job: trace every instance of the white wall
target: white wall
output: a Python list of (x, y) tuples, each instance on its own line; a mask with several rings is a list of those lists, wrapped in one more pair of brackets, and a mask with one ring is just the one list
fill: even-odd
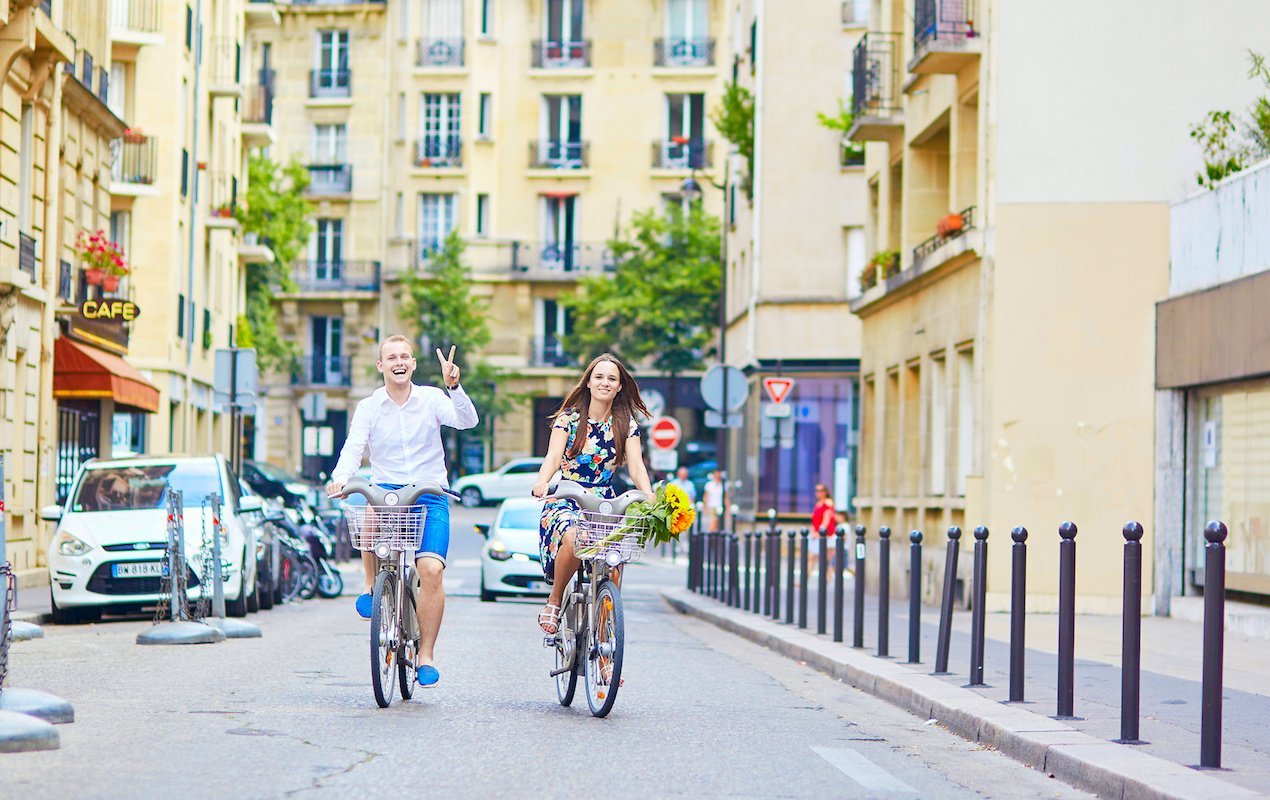
[(1184, 294), (1270, 269), (1270, 159), (1256, 167), (1226, 180), (1215, 190), (1198, 193), (1172, 207), (1170, 217), (1170, 295)]

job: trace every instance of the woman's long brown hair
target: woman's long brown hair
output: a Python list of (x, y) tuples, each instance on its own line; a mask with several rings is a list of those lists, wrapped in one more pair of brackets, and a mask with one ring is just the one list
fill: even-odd
[(592, 360), (576, 385), (564, 399), (558, 410), (552, 415), (552, 419), (577, 411), (579, 415), (578, 428), (573, 441), (566, 454), (569, 458), (577, 458), (585, 445), (589, 429), (589, 409), (591, 401), (591, 392), (588, 385), (594, 370), (599, 363), (607, 361), (615, 365), (619, 373), (620, 389), (614, 399), (611, 411), (612, 417), (612, 428), (616, 452), (616, 467), (622, 467), (625, 461), (625, 443), (630, 434), (630, 426), (637, 411), (645, 417), (652, 417), (641, 396), (637, 382), (618, 358), (610, 353), (604, 353)]

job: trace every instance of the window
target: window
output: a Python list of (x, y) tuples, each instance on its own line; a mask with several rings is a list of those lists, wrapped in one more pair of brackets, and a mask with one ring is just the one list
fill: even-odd
[(398, 192), (395, 197), (394, 220), (394, 229), (395, 235), (400, 237), (404, 235), (404, 193)]
[(844, 229), (846, 273), (846, 293), (849, 298), (853, 298), (861, 294), (859, 278), (865, 267), (867, 259), (865, 230), (861, 227), (848, 227)]
[(415, 165), (426, 166), (453, 166), (458, 165), (461, 151), (461, 96), (457, 93), (438, 94), (428, 93), (423, 95), (422, 106), (422, 134)]
[(484, 237), (489, 235), (489, 202), (490, 198), (488, 194), (482, 193), (477, 195), (476, 202), (476, 235)]
[(319, 218), (315, 221), (314, 232), (310, 235), (309, 248), (309, 259), (312, 265), (312, 278), (317, 281), (338, 281), (341, 277), (343, 261), (342, 253), (343, 219)]
[(555, 168), (579, 168), (583, 166), (583, 149), (581, 129), (581, 109), (582, 99), (580, 95), (546, 95), (543, 99), (542, 130), (542, 141), (539, 154), (540, 166)]
[(20, 129), (19, 203), (18, 220), (19, 232), (26, 233), (32, 230), (33, 203), (34, 135), (34, 106), (29, 103), (24, 103), (21, 108)]
[(112, 61), (110, 69), (108, 83), (110, 87), (108, 106), (115, 115), (121, 118), (126, 118), (126, 92), (127, 88), (126, 75), (126, 63), (121, 61)]
[(705, 112), (704, 94), (695, 93), (691, 94), (666, 94), (666, 136), (663, 144), (662, 163), (658, 166), (676, 168), (701, 168), (705, 166), (704, 161), (705, 150), (703, 137)]
[(424, 0), (423, 36), (420, 40), (417, 61), (419, 66), (462, 66), (464, 62), (464, 35), (463, 0)]
[(537, 329), (539, 333), (536, 343), (536, 353), (539, 365), (562, 366), (570, 362), (563, 349), (563, 338), (573, 331), (572, 313), (555, 299), (542, 299), (539, 304)]
[(542, 266), (546, 269), (571, 271), (576, 267), (577, 251), (576, 234), (577, 195), (543, 196), (543, 241)]
[(397, 136), (399, 140), (405, 140), (407, 136), (407, 107), (406, 94), (402, 92), (398, 94), (397, 103)]
[(751, 22), (749, 36), (750, 71), (751, 75), (755, 74), (758, 57), (757, 34), (757, 18)]
[[(540, 468), (540, 464), (536, 462), (529, 462), (531, 463), (517, 464), (512, 466), (507, 469), (504, 474), (527, 474), (536, 473)], [(521, 527), (530, 528), (533, 526), (527, 524)], [(506, 519), (504, 519), (504, 526), (506, 523)]]
[(187, 4), (185, 11), (185, 21), (184, 40), (185, 48), (188, 50), (192, 49), (193, 43), (193, 36), (194, 22), (193, 9)]
[(480, 34), (483, 36), (493, 36), (493, 16), (494, 10), (493, 8), (494, 0), (480, 0)]
[(944, 495), (946, 490), (948, 422), (947, 367), (945, 358), (941, 355), (932, 360), (930, 368), (930, 430), (929, 455), (929, 495)]
[(317, 47), (315, 54), (313, 94), (318, 96), (347, 95), (350, 86), (349, 55), (349, 32), (345, 30), (318, 31)]
[(310, 383), (318, 385), (343, 385), (346, 370), (342, 352), (344, 319), (339, 316), (313, 316), (310, 320), (310, 360), (308, 366)]
[(180, 191), (182, 198), (188, 196), (189, 182), (189, 154), (187, 148), (182, 148), (181, 155), (181, 168)]
[(479, 94), (478, 121), (478, 138), (487, 139), (491, 136), (492, 118), (492, 95), (486, 91)]
[(347, 124), (318, 124), (313, 127), (313, 165), (337, 165), (347, 163)]
[(550, 43), (561, 44), (584, 41), (583, 18), (585, 0), (545, 0), (545, 24), (544, 39)]
[(446, 239), (455, 226), (455, 194), (444, 194), (424, 193), (420, 196), (419, 213), (419, 253), (421, 258), (425, 260), (442, 247)]
[(921, 422), (921, 369), (919, 360), (908, 364), (905, 368), (902, 403), (902, 441), (899, 455), (902, 460), (902, 492), (905, 497), (916, 497), (921, 490), (922, 461)]
[(179, 339), (184, 339), (185, 335), (185, 322), (186, 298), (184, 294), (178, 294), (177, 324), (177, 329), (176, 334)]
[(203, 310), (203, 339), (202, 344), (204, 350), (212, 348), (212, 321), (210, 309), (205, 307)]
[(667, 0), (666, 11), (666, 23), (667, 39), (661, 63), (667, 66), (703, 66), (712, 63), (711, 59), (707, 5), (706, 0)]
[(966, 349), (957, 353), (958, 376), (957, 399), (957, 457), (956, 494), (964, 496), (966, 487), (966, 477), (973, 472), (974, 442), (974, 421), (975, 417), (974, 394), (973, 350)]

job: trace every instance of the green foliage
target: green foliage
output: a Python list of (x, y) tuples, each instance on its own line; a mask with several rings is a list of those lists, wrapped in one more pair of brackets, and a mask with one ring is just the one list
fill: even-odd
[[(1249, 111), (1250, 123), (1248, 133), (1260, 157), (1270, 156), (1270, 98), (1262, 95), (1257, 98)], [(1248, 77), (1259, 79), (1266, 90), (1270, 90), (1270, 67), (1266, 66), (1265, 57), (1253, 51), (1248, 51), (1251, 64)]]
[(754, 166), (754, 101), (750, 92), (745, 88), (735, 83), (727, 83), (719, 105), (710, 114), (711, 121), (721, 136), (732, 144), (747, 163), (747, 173), (744, 179), (744, 186), (747, 198), (752, 198), (752, 186)]
[(821, 112), (817, 112), (817, 119), (820, 125), (828, 129), (839, 133), (842, 138), (840, 161), (843, 165), (862, 161), (864, 157), (864, 144), (847, 139), (847, 134), (854, 122), (854, 116), (848, 104), (840, 103), (837, 115), (832, 116)]
[(248, 349), (256, 347), (255, 337), (250, 321), (246, 316), (241, 315), (237, 317), (235, 325), (235, 339), (234, 346), (241, 348)]
[[(1254, 100), (1246, 119), (1240, 118), (1230, 111), (1210, 111), (1201, 122), (1191, 125), (1189, 133), (1203, 151), (1204, 169), (1196, 176), (1199, 186), (1210, 189), (1222, 180), (1241, 171), (1254, 162), (1270, 156), (1270, 99), (1264, 93)], [(1248, 78), (1260, 80), (1264, 91), (1270, 91), (1270, 68), (1261, 54), (1250, 50), (1248, 54), (1250, 62)]]
[(462, 373), (461, 382), (482, 417), (476, 434), (487, 441), (492, 433), (491, 421), (511, 411), (520, 398), (498, 388), (505, 378), (500, 371), (476, 357), (476, 352), (491, 342), (487, 303), (473, 295), (469, 269), (462, 258), (467, 247), (457, 232), (451, 232), (441, 249), (432, 256), (426, 274), (410, 268), (402, 277), (400, 318), (411, 330), (420, 349), (416, 354), (418, 364), (414, 381), (442, 386), (439, 362), (433, 349), (440, 346), (446, 354), (450, 345), (458, 346), (455, 359)]
[(235, 211), (244, 233), (255, 234), (259, 240), (269, 246), (275, 257), (274, 263), (249, 263), (246, 268), (246, 319), (262, 370), (286, 370), (294, 365), (297, 354), (296, 344), (279, 336), (272, 296), (275, 291), (295, 289), (288, 269), (302, 251), (311, 230), (312, 205), (302, 195), (310, 179), (307, 168), (295, 158), (285, 165), (280, 165), (258, 152), (250, 157), (248, 168), (248, 183), (245, 201)]
[(720, 222), (695, 206), (687, 213), (672, 205), (663, 216), (652, 210), (635, 214), (629, 239), (610, 242), (617, 266), (613, 276), (590, 276), (581, 280), (577, 294), (561, 300), (573, 313), (573, 333), (565, 337), (565, 349), (586, 361), (607, 350), (632, 363), (651, 357), (654, 367), (673, 376), (702, 365), (715, 340), (721, 279)]

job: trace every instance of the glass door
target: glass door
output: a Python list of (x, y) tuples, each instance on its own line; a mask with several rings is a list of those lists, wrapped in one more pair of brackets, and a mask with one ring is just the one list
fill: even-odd
[(689, 94), (666, 94), (666, 123), (665, 166), (680, 168), (704, 168), (704, 95), (699, 93)]
[(575, 237), (577, 198), (575, 194), (565, 196), (544, 196), (543, 201), (544, 243), (542, 262), (544, 268), (553, 270), (572, 271), (576, 268), (577, 252), (577, 245)]
[(338, 283), (342, 278), (343, 267), (342, 252), (342, 237), (343, 219), (334, 219), (320, 218), (315, 220), (315, 228), (310, 240), (311, 279), (318, 284)]
[(344, 372), (342, 355), (343, 333), (343, 318), (334, 316), (313, 316), (311, 320), (311, 383), (319, 385), (338, 385), (344, 382)]

